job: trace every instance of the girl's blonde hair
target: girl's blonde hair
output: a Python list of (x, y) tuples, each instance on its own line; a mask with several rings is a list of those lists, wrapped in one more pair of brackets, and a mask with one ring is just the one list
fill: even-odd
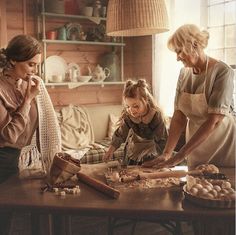
[(185, 24), (177, 29), (174, 33), (169, 39), (167, 45), (170, 50), (174, 51), (183, 50), (183, 51), (186, 55), (196, 53), (196, 51), (202, 50), (207, 47), (209, 38), (209, 33), (205, 30), (200, 30), (196, 25), (192, 24)]
[[(163, 117), (163, 119), (165, 119), (162, 111), (158, 106), (152, 94), (151, 93), (149, 86), (145, 79), (140, 79), (136, 81), (131, 80), (127, 80), (123, 91), (123, 103), (125, 98), (137, 98), (141, 100), (147, 104), (149, 108), (156, 110), (158, 112), (160, 112)], [(121, 124), (124, 119), (124, 117), (128, 115), (126, 108), (124, 107), (122, 111), (121, 118), (120, 116), (119, 123)]]

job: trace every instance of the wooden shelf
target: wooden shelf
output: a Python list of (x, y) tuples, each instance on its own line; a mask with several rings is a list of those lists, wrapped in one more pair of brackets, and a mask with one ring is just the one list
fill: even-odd
[(41, 14), (47, 17), (51, 17), (55, 18), (53, 17), (59, 18), (63, 18), (78, 19), (88, 19), (94, 22), (101, 21), (101, 20), (106, 21), (106, 18), (100, 17), (96, 17), (80, 15), (76, 15), (62, 14), (47, 12), (42, 12)]
[(70, 40), (54, 40), (44, 39), (41, 41), (45, 43), (56, 44), (81, 44), (86, 45), (84, 44), (91, 45), (98, 45), (115, 46), (125, 46), (125, 43), (109, 42), (102, 42), (86, 41), (78, 41), (72, 40), (74, 41)]
[(67, 87), (71, 89), (82, 86), (99, 85), (103, 87), (107, 85), (124, 85), (125, 83), (124, 81), (120, 81), (118, 82), (65, 82), (57, 83), (49, 82), (44, 84), (47, 86), (53, 87), (64, 86), (69, 86)]

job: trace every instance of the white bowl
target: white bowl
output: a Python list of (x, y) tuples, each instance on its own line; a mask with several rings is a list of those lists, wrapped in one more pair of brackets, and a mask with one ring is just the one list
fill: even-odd
[(93, 77), (91, 76), (87, 75), (89, 76), (80, 76), (77, 78), (78, 82), (87, 82)]

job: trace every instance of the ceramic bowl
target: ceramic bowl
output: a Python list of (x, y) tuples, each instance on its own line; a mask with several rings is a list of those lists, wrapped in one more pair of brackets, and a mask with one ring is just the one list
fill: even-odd
[(93, 77), (88, 75), (86, 76), (80, 76), (77, 78), (78, 82), (87, 82)]

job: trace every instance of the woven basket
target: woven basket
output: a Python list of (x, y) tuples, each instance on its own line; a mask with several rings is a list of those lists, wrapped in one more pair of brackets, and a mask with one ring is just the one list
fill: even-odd
[(69, 179), (81, 170), (80, 164), (79, 161), (71, 157), (69, 154), (65, 153), (57, 153), (54, 158), (53, 161), (50, 171), (50, 180), (51, 184), (55, 184), (64, 182)]

